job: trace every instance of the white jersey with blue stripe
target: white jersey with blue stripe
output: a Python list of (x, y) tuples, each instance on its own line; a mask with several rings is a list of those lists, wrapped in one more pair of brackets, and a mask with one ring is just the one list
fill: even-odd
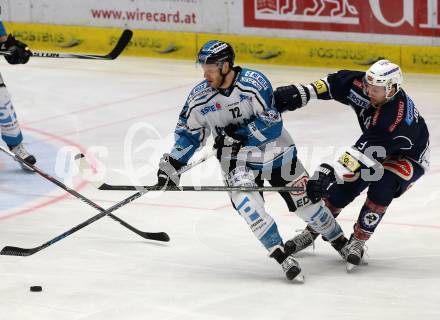
[(172, 157), (186, 164), (196, 150), (205, 143), (210, 134), (215, 137), (222, 132), (225, 127), (230, 124), (235, 124), (239, 126), (237, 133), (247, 137), (247, 144), (241, 149), (241, 154), (247, 153), (247, 164), (254, 169), (264, 170), (279, 167), (284, 162), (290, 161), (297, 156), (293, 140), (289, 134), (283, 127), (281, 115), (274, 106), (273, 91), (269, 80), (260, 72), (246, 68), (234, 67), (236, 76), (232, 85), (227, 89), (218, 90), (210, 87), (206, 80), (194, 87), (188, 97), (179, 119), (175, 132), (175, 144), (171, 153)]

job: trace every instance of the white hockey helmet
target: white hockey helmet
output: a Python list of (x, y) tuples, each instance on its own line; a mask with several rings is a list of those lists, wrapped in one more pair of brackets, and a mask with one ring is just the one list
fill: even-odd
[[(393, 63), (388, 60), (379, 60), (372, 65), (366, 72), (364, 81), (369, 84), (372, 85), (385, 87), (386, 98), (389, 99), (393, 96), (401, 89), (401, 85), (403, 81), (403, 76), (400, 67), (396, 64)], [(393, 87), (396, 89), (395, 93), (390, 97), (390, 93)]]

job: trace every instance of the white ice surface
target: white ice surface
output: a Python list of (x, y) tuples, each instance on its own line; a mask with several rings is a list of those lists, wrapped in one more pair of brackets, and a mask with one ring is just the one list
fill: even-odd
[[(30, 257), (0, 256), (0, 319), (82, 319), (204, 319), (440, 319), (440, 144), (440, 109), (439, 100), (440, 76), (407, 74), (404, 86), (428, 124), (431, 134), (432, 170), (420, 179), (408, 193), (391, 204), (379, 228), (369, 242), (369, 265), (361, 267), (351, 274), (346, 273), (344, 263), (328, 244), (318, 239), (314, 253), (311, 249), (297, 255), (307, 280), (304, 285), (294, 285), (285, 280), (280, 268), (267, 254), (232, 207), (225, 193), (172, 193), (147, 195), (113, 213), (144, 231), (166, 231), (172, 239), (169, 243), (146, 241), (108, 218), (104, 218)], [(46, 149), (75, 145), (85, 150), (100, 147), (109, 152), (95, 157), (108, 169), (105, 178), (112, 183), (154, 183), (159, 156), (170, 148), (178, 115), (190, 89), (202, 78), (192, 62), (125, 58), (112, 61), (90, 61), (43, 59), (34, 58), (27, 66), (13, 66), (1, 62), (1, 72), (7, 84), (24, 131), (26, 145), (50, 174), (55, 174), (54, 155), (44, 155)], [(6, 245), (33, 247), (43, 243), (99, 212), (71, 196), (64, 197), (61, 189), (40, 186), (48, 183), (39, 176), (22, 173), (9, 157), (0, 155), (0, 199), (13, 196), (23, 198), (22, 205), (0, 203), (0, 248)], [(326, 152), (352, 144), (360, 133), (355, 115), (350, 108), (333, 102), (311, 102), (308, 107), (284, 115), (284, 122), (296, 141), (300, 157), (309, 171), (314, 169)], [(253, 66), (264, 72), (275, 86), (296, 82), (309, 83), (333, 70), (259, 66)], [(284, 238), (288, 239), (304, 224), (299, 218), (291, 215), (278, 194), (266, 194), (267, 209), (274, 217)], [(81, 193), (107, 208), (131, 194), (127, 192), (98, 191), (76, 178), (75, 183)], [(182, 183), (222, 184), (215, 160), (211, 160), (183, 177)], [(364, 193), (342, 212), (340, 221), (346, 233), (350, 234), (354, 222), (365, 198)], [(42, 285), (42, 293), (29, 292), (31, 285)]]

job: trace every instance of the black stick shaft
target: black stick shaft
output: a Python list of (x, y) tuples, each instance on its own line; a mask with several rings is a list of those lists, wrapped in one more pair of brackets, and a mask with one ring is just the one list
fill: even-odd
[(125, 199), (109, 208), (83, 222), (63, 233), (41, 245), (40, 246), (28, 249), (16, 247), (8, 246), (5, 247), (1, 250), (0, 255), (28, 256), (40, 251), (61, 240), (83, 228), (92, 223), (100, 219), (109, 214), (115, 210), (133, 201), (141, 196), (147, 192), (138, 192)]
[[(129, 197), (117, 203), (108, 209), (103, 211), (56, 237), (37, 247), (31, 248), (24, 248), (9, 246), (4, 247), (0, 252), (0, 255), (28, 256), (40, 251), (72, 234), (90, 224), (100, 219), (105, 216), (110, 214), (115, 210), (131, 202), (140, 197), (144, 194), (148, 192), (147, 190), (142, 190), (137, 192)], [(179, 171), (179, 174), (183, 173), (206, 160), (212, 153), (205, 156), (204, 158), (186, 166)], [(8, 154), (21, 163), (31, 168), (34, 166), (28, 165), (26, 162), (9, 151), (5, 149), (0, 146), (0, 150)]]
[(141, 190), (156, 191), (192, 191), (215, 192), (228, 192), (232, 191), (249, 192), (257, 191), (258, 192), (263, 191), (270, 192), (304, 192), (306, 188), (302, 187), (277, 186), (247, 187), (242, 187), (238, 186), (234, 187), (222, 186), (170, 186), (165, 187), (155, 185), (149, 186), (121, 185), (111, 185), (104, 183), (99, 188), (99, 190), (129, 191), (137, 191)]
[[(16, 155), (0, 146), (0, 150), (12, 157), (17, 161), (22, 164), (30, 168), (38, 174), (48, 180), (75, 197), (94, 208), (104, 213), (105, 209), (81, 194), (75, 190), (68, 187), (63, 183), (40, 169), (34, 165), (28, 164), (22, 159), (16, 156)], [(164, 241), (169, 241), (168, 235), (162, 232), (156, 233), (145, 232), (137, 229), (118, 217), (110, 213), (109, 217), (116, 221), (128, 229), (134, 232), (144, 238), (153, 240)]]

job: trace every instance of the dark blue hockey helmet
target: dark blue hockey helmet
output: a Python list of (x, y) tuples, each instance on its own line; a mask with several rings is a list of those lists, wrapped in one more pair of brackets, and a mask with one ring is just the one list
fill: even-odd
[(197, 58), (197, 62), (201, 64), (220, 64), (226, 61), (229, 62), (231, 67), (233, 66), (235, 58), (235, 54), (233, 49), (231, 45), (225, 42), (217, 40), (211, 40), (204, 44), (199, 51)]

